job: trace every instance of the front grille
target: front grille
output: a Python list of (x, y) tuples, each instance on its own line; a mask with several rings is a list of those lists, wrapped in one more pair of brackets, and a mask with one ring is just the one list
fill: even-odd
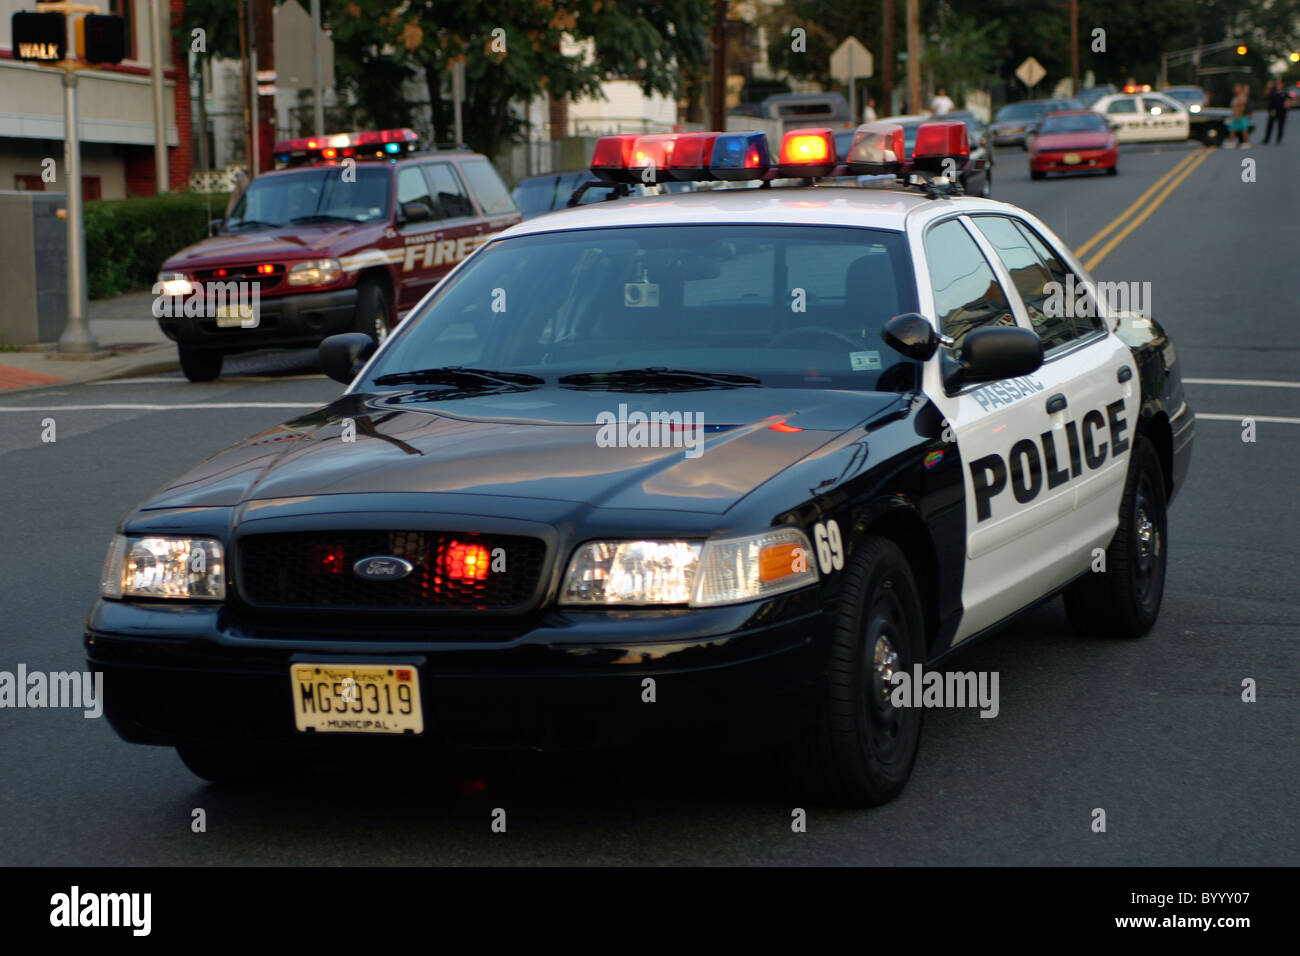
[[(423, 531), (340, 531), (260, 534), (243, 537), (237, 542), (241, 591), (248, 603), (262, 607), (415, 610), (523, 610), (533, 597), (542, 574), (546, 550), (543, 540), (520, 536)], [(414, 572), (399, 580), (369, 581), (353, 573), (355, 563), (371, 556), (397, 556), (412, 563)]]

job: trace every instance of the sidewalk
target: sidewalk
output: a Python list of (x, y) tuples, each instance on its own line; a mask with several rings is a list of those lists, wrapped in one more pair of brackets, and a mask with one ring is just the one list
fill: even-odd
[(152, 314), (153, 295), (146, 291), (89, 302), (89, 324), (91, 332), (98, 340), (100, 351), (94, 356), (59, 357), (51, 348), (52, 343), (26, 347), (19, 352), (0, 352), (0, 392), (10, 393), (22, 390), (173, 371), (179, 367), (175, 345), (165, 338)]

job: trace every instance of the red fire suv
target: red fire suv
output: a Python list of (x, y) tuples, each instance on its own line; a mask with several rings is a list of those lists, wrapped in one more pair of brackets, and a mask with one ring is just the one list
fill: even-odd
[(224, 355), (265, 347), (311, 347), (335, 332), (362, 331), (381, 339), (450, 269), (496, 233), (522, 219), (509, 193), (488, 159), (462, 147), (421, 151), (414, 131), (400, 129), (288, 140), (275, 145), (278, 170), (255, 178), (243, 191), (224, 220), (213, 224), (213, 235), (169, 257), (159, 273), (154, 312), (164, 333), (177, 343), (182, 370), (190, 381), (209, 381), (220, 375)]

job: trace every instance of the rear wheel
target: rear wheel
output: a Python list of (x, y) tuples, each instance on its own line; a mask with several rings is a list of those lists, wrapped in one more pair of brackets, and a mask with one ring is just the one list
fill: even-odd
[(220, 375), (223, 364), (223, 353), (209, 350), (195, 350), (178, 347), (178, 354), (182, 372), (190, 382), (201, 382), (212, 381)]
[(369, 279), (359, 285), (353, 331), (368, 334), (378, 342), (382, 342), (386, 337), (391, 326), (391, 307), (386, 289), (378, 282)]
[(797, 792), (821, 803), (845, 806), (875, 806), (890, 801), (902, 791), (911, 773), (920, 740), (922, 710), (914, 707), (896, 707), (891, 703), (892, 675), (923, 661), (925, 650), (923, 620), (918, 589), (906, 558), (892, 541), (874, 536), (861, 542), (842, 575), (840, 604), (832, 624), (832, 641), (829, 662), (818, 689), (810, 721), (802, 735), (787, 745), (784, 755), (789, 782)]
[(1134, 444), (1120, 510), (1119, 526), (1105, 554), (1105, 570), (1086, 574), (1068, 587), (1064, 593), (1065, 610), (1073, 627), (1081, 633), (1109, 637), (1138, 637), (1147, 633), (1156, 622), (1162, 598), (1167, 559), (1167, 523), (1165, 486), (1159, 457), (1148, 439), (1138, 435)]

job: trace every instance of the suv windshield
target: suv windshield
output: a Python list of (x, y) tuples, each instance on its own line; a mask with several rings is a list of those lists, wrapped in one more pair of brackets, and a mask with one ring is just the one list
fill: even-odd
[(883, 344), (880, 331), (891, 316), (917, 310), (915, 284), (906, 245), (901, 233), (846, 227), (762, 225), (593, 228), (504, 239), (483, 248), (395, 333), (359, 388), (375, 387), (383, 376), (453, 366), (537, 375), (550, 384), (571, 374), (656, 369), (754, 377), (765, 385), (897, 390), (913, 387), (916, 367)]
[(293, 172), (268, 175), (254, 180), (240, 197), (225, 224), (227, 230), (265, 226), (279, 227), (295, 223), (339, 221), (366, 222), (386, 219), (390, 211), (389, 193), (391, 177), (390, 166), (368, 167), (358, 164), (353, 170), (355, 177), (344, 178), (345, 167), (315, 167)]

